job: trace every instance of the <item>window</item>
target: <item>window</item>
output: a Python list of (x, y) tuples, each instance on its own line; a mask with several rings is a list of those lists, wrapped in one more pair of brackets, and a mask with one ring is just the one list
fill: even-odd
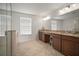
[(4, 15), (0, 14), (0, 36), (5, 36), (5, 33), (7, 30), (11, 30), (11, 16), (9, 15), (5, 16), (7, 15)]
[(57, 21), (52, 21), (51, 24), (51, 30), (57, 30)]
[(23, 35), (27, 35), (32, 34), (32, 21), (31, 17), (25, 17), (27, 18), (23, 17), (20, 17), (20, 34)]

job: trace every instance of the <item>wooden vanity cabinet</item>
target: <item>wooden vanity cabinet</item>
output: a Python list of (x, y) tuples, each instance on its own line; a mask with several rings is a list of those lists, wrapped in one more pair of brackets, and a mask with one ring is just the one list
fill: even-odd
[(58, 51), (64, 54), (64, 55), (71, 56), (79, 56), (79, 37), (70, 36), (66, 35), (63, 35), (52, 33), (51, 34), (43, 32), (40, 31), (39, 34), (39, 39), (46, 43), (51, 43), (51, 44), (53, 47), (54, 48)]
[(52, 44), (53, 48), (54, 48), (60, 52), (61, 52), (61, 35), (57, 34), (52, 34), (52, 39), (53, 43)]
[(39, 40), (42, 40), (43, 38), (43, 32), (39, 31)]
[(44, 42), (46, 43), (50, 43), (50, 35), (48, 34), (44, 34)]
[(62, 52), (64, 55), (71, 56), (79, 56), (79, 38), (74, 37), (70, 36), (68, 36), (62, 35)]
[(46, 33), (39, 31), (39, 40), (44, 41), (42, 42), (49, 43), (50, 41), (50, 34), (48, 33)]

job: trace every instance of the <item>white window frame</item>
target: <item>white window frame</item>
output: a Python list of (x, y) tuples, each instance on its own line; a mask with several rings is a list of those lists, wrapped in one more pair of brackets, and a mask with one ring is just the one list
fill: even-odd
[[(0, 36), (5, 36), (5, 33), (7, 30), (11, 30), (11, 16), (10, 15), (3, 15), (3, 14), (0, 14)], [(3, 22), (3, 20), (6, 21), (6, 22)], [(7, 25), (7, 28), (6, 28)], [(4, 19), (3, 18), (4, 18)], [(7, 19), (6, 19), (7, 18)], [(2, 20), (2, 21), (1, 21)], [(7, 23), (6, 23), (7, 22)]]
[(51, 30), (57, 30), (57, 21), (52, 20), (51, 23)]
[[(32, 33), (32, 18), (30, 17), (20, 17), (20, 34), (23, 35), (31, 35)], [(27, 25), (27, 23), (28, 23), (28, 24)]]

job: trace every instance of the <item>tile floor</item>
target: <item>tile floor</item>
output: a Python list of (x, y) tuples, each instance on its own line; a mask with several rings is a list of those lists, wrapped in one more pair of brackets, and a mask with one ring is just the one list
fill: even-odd
[(16, 55), (19, 56), (65, 56), (63, 55), (57, 51), (51, 46), (50, 45), (39, 40), (30, 40), (30, 41), (18, 44), (17, 46), (17, 50)]

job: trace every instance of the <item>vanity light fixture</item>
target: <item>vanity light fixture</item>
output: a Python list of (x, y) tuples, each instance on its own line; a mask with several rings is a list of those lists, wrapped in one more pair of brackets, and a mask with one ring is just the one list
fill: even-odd
[(75, 10), (79, 9), (79, 4), (72, 4), (60, 10), (59, 11), (59, 15), (62, 15)]
[(59, 11), (59, 15), (62, 15), (75, 10), (79, 9), (79, 4), (72, 4), (60, 10)]
[(67, 7), (63, 9), (67, 10), (71, 7), (67, 6), (69, 7)]
[(72, 4), (71, 7), (76, 7), (76, 4)]
[(48, 16), (46, 17), (42, 20), (46, 20), (45, 21), (50, 19), (52, 17)]

